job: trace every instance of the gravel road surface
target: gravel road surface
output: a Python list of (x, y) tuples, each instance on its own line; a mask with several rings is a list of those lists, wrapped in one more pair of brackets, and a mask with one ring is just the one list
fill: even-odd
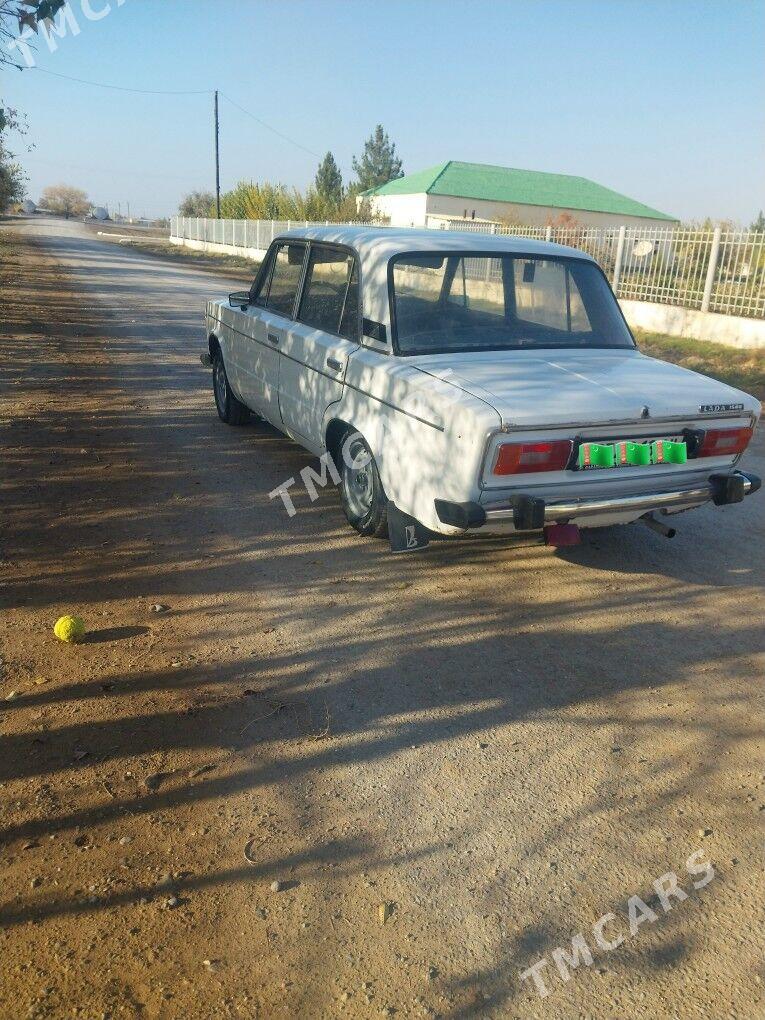
[[(1, 595), (4, 601), (0, 679), (1, 1017), (314, 1018), (400, 1016), (557, 1018), (752, 1017), (762, 1012), (762, 835), (765, 816), (765, 765), (762, 751), (763, 493), (738, 506), (683, 514), (671, 542), (638, 525), (593, 534), (579, 547), (555, 551), (530, 540), (438, 542), (420, 556), (392, 557), (383, 541), (360, 538), (346, 526), (334, 488), (312, 504), (298, 482), (294, 519), (267, 493), (312, 460), (268, 426), (229, 429), (216, 418), (208, 373), (199, 363), (204, 299), (235, 289), (235, 281), (100, 240), (80, 224), (38, 217), (6, 223), (0, 232), (12, 245), (3, 282)], [(82, 614), (91, 632), (82, 646), (56, 643), (50, 627), (64, 611)], [(662, 903), (652, 883), (672, 871), (683, 892)], [(744, 463), (765, 474), (765, 433), (759, 434)], [(576, 968), (565, 960), (578, 933), (588, 946)], [(547, 996), (520, 974), (538, 963)]]

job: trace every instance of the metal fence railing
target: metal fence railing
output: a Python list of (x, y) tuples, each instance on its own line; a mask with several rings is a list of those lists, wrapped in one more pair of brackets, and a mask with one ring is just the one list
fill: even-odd
[[(518, 236), (552, 241), (586, 251), (598, 261), (612, 282), (618, 298), (666, 304), (747, 317), (765, 318), (765, 232), (712, 229), (658, 229), (626, 227), (602, 228), (504, 225), (452, 219), (438, 225), (452, 230)], [(276, 236), (292, 228), (325, 225), (306, 221), (232, 220), (174, 217), (171, 222), (171, 237), (227, 245), (235, 249), (265, 250)]]

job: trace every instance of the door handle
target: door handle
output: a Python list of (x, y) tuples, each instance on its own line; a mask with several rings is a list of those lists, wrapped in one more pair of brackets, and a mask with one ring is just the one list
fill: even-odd
[(270, 343), (274, 345), (278, 345), (280, 340), (279, 336), (276, 334), (268, 332), (267, 334), (267, 338)]
[(326, 363), (328, 367), (336, 371), (341, 371), (343, 366), (339, 361), (331, 357), (326, 358)]

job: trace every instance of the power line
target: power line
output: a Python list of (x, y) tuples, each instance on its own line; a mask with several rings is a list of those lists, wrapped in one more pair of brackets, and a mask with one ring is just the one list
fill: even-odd
[(301, 144), (282, 132), (281, 132), (238, 104), (225, 94), (221, 92), (220, 96), (241, 112), (274, 134), (293, 145), (316, 158), (322, 158), (319, 154)]
[[(211, 96), (215, 93), (213, 89), (133, 89), (120, 85), (111, 85), (106, 82), (93, 82), (83, 78), (72, 78), (70, 74), (62, 74), (58, 71), (36, 66), (32, 70), (38, 70), (45, 74), (51, 74), (53, 78), (59, 78), (67, 82), (74, 82), (80, 85), (87, 85), (94, 89), (109, 89), (113, 92), (127, 92), (142, 96)], [(289, 136), (242, 106), (224, 93), (220, 92), (220, 97), (270, 132), (278, 138), (282, 139), (311, 156), (320, 159), (320, 155)]]
[[(220, 188), (218, 99), (219, 95), (238, 111), (278, 137), (315, 158), (321, 159), (320, 155), (274, 127), (221, 92), (212, 89), (198, 90), (153, 90), (128, 87), (78, 78), (39, 67), (33, 69), (48, 75), (71, 82), (91, 87), (132, 94), (173, 96), (192, 95), (215, 95), (215, 152), (217, 213), (220, 218)], [(99, 172), (96, 168), (90, 167), (89, 169)]]
[(35, 66), (33, 70), (73, 82), (90, 86), (123, 92), (150, 95), (211, 95), (213, 90), (150, 90), (125, 87), (73, 77)]
[[(151, 90), (120, 86), (112, 84), (77, 78), (35, 66), (33, 69), (52, 76), (72, 82), (89, 86), (127, 93), (147, 95), (213, 95), (215, 90), (210, 89), (202, 90)], [(284, 133), (280, 131), (237, 103), (224, 93), (220, 92), (220, 96), (242, 113), (272, 133), (315, 158), (320, 159), (320, 155)]]

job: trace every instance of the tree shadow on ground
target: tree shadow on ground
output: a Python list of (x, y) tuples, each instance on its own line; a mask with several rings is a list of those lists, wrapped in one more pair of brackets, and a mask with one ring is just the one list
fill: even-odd
[[(746, 542), (732, 542), (711, 510), (687, 517), (696, 534), (667, 544), (645, 530), (623, 528), (556, 554), (529, 540), (437, 542), (420, 558), (395, 559), (382, 543), (356, 538), (343, 523), (334, 489), (312, 504), (296, 485), (297, 516), (289, 519), (267, 493), (312, 461), (268, 425), (229, 431), (213, 417), (207, 376), (195, 360), (201, 345), (197, 294), (159, 314), (171, 285), (161, 276), (153, 293), (141, 295), (156, 315), (150, 332), (116, 319), (105, 298), (134, 302), (140, 284), (107, 259), (92, 285), (104, 302), (56, 304), (56, 271), (28, 285), (61, 316), (55, 336), (21, 337), (24, 309), (11, 309), (4, 379), (16, 392), (39, 397), (39, 404), (6, 431), (6, 526), (1, 548), (11, 580), (2, 593), (14, 607), (52, 611), (61, 597), (93, 613), (110, 601), (147, 607), (149, 597), (166, 599), (172, 610), (161, 619), (95, 630), (80, 651), (85, 657), (112, 640), (132, 645), (134, 665), (111, 665), (99, 678), (35, 689), (4, 705), (0, 782), (75, 782), (84, 797), (106, 783), (96, 802), (82, 806), (74, 794), (53, 808), (2, 828), (2, 845), (116, 825), (126, 817), (149, 816), (257, 794), (275, 785), (286, 791), (337, 768), (361, 775), (417, 746), (431, 755), (490, 731), (519, 734), (517, 761), (498, 776), (511, 791), (543, 783), (559, 745), (544, 758), (524, 758), (523, 740), (530, 727), (566, 719), (577, 768), (585, 769), (592, 734), (609, 734), (624, 723), (624, 706), (646, 693), (656, 696), (624, 729), (623, 748), (644, 748), (658, 734), (678, 735), (676, 751), (647, 767), (641, 802), (623, 805), (636, 780), (623, 754), (611, 754), (601, 776), (562, 816), (546, 802), (532, 831), (518, 834), (518, 860), (533, 861), (565, 842), (567, 832), (597, 823), (618, 809), (637, 827), (668, 810), (683, 794), (689, 768), (699, 785), (715, 773), (725, 752), (742, 746), (756, 731), (749, 655), (761, 644), (761, 620), (745, 600), (715, 613), (715, 646), (709, 644), (711, 594), (730, 587), (752, 590), (758, 564)], [(176, 881), (179, 893), (213, 885), (231, 887), (277, 876), (290, 865), (308, 882), (330, 861), (342, 873), (445, 859), (447, 836), (399, 854), (382, 851), (361, 825), (355, 835), (336, 840), (316, 838), (287, 861), (215, 869)], [(455, 1016), (502, 1005), (518, 994), (515, 971), (572, 934), (560, 907), (541, 905), (539, 924), (504, 942), (494, 965), (474, 972), (451, 989), (458, 996), (471, 989), (481, 996)], [(0, 910), (5, 926), (105, 911), (156, 893), (151, 885), (128, 878), (126, 888), (90, 901), (74, 894), (43, 892), (22, 896)], [(727, 675), (752, 720), (726, 723), (731, 690), (709, 691), (704, 713), (680, 723), (659, 697), (711, 669)], [(192, 618), (196, 641), (232, 644), (223, 662), (189, 660), (193, 642), (158, 663), (163, 628)], [(675, 964), (694, 947), (668, 937), (652, 956), (621, 954), (624, 969)], [(180, 763), (152, 790), (139, 773), (124, 779), (124, 760), (165, 761)], [(52, 713), (34, 733), (13, 720), (27, 710)], [(747, 504), (724, 525), (749, 528), (757, 509)], [(469, 838), (482, 828), (478, 810), (451, 839)], [(696, 546), (725, 553), (725, 569), (693, 553)], [(477, 758), (472, 767), (487, 785), (498, 777)], [(199, 756), (211, 767), (196, 776), (182, 770)], [(581, 785), (583, 775), (573, 769), (565, 786)], [(571, 597), (570, 574), (577, 571), (576, 598)]]

